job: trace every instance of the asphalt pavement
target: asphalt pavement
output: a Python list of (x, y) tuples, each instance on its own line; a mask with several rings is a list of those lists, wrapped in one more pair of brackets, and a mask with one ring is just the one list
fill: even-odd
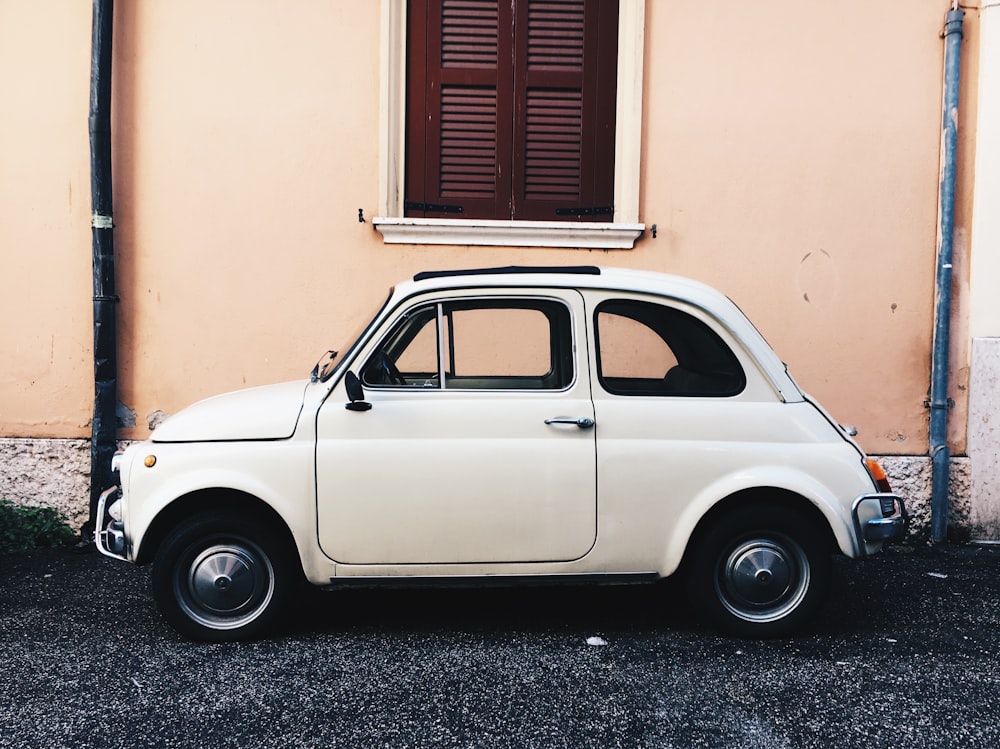
[(273, 638), (244, 644), (204, 645), (181, 640), (160, 618), (150, 597), (148, 570), (98, 556), (53, 549), (0, 556), (0, 747), (874, 747), (997, 747), (1000, 743), (1000, 547), (963, 546), (929, 549), (900, 547), (862, 563), (838, 559), (831, 599), (813, 628), (795, 639), (743, 641), (705, 631), (687, 612), (676, 585), (617, 588), (413, 591), (345, 591), (305, 596)]

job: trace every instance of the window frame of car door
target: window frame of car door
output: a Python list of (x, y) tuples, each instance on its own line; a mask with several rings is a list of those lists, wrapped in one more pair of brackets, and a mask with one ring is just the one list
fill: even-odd
[[(395, 315), (385, 333), (376, 337), (375, 342), (359, 360), (363, 362), (358, 368), (364, 387), (379, 391), (420, 391), (558, 393), (573, 390), (583, 368), (577, 358), (579, 349), (573, 305), (561, 296), (541, 293), (533, 294), (528, 290), (504, 290), (496, 294), (477, 293), (428, 299), (422, 298)], [(444, 333), (449, 306), (455, 309), (497, 309), (502, 308), (538, 310), (548, 320), (550, 373), (558, 376), (562, 386), (530, 388), (518, 387), (465, 388), (448, 386), (448, 364), (449, 360)], [(365, 382), (363, 374), (378, 354), (394, 343), (391, 339), (421, 311), (431, 306), (435, 307), (437, 362), (437, 384), (433, 386), (413, 384), (406, 385)], [(397, 359), (422, 331), (428, 320), (406, 342), (396, 354)], [(546, 306), (563, 314), (560, 320), (545, 311)], [(557, 375), (558, 366), (570, 367), (568, 374)], [(585, 314), (585, 305), (581, 296), (580, 307)], [(450, 345), (454, 347), (454, 339), (452, 335)], [(562, 291), (580, 294), (573, 290)], [(455, 361), (452, 353), (449, 361)]]

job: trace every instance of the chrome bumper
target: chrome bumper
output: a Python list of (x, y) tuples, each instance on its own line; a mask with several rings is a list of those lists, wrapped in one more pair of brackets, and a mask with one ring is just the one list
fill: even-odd
[(114, 519), (108, 512), (109, 507), (121, 497), (120, 489), (117, 485), (104, 491), (99, 498), (97, 510), (97, 522), (95, 530), (95, 541), (97, 548), (103, 555), (120, 560), (128, 560), (127, 551), (127, 544), (122, 521)]
[[(852, 505), (852, 517), (856, 535), (862, 556), (867, 555), (866, 544), (879, 544), (901, 540), (905, 535), (909, 519), (903, 500), (898, 495), (891, 493), (864, 494), (855, 499)], [(876, 503), (878, 510), (876, 516), (863, 522), (860, 518), (860, 510), (865, 503)]]

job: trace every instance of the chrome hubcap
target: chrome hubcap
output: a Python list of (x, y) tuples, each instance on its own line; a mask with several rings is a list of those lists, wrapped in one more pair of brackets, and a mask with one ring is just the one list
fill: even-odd
[(764, 622), (778, 619), (790, 612), (802, 601), (809, 587), (809, 563), (801, 547), (787, 539), (752, 538), (736, 545), (721, 562), (717, 582), (717, 591), (724, 606), (736, 616), (747, 621)]
[(208, 547), (192, 558), (183, 579), (178, 580), (178, 598), (182, 607), (191, 618), (207, 626), (218, 629), (224, 629), (242, 626), (257, 617), (266, 607), (273, 593), (273, 570), (265, 554), (252, 544), (219, 544)]

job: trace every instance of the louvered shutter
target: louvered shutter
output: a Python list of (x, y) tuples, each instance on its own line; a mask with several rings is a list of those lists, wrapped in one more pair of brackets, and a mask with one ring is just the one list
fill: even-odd
[(516, 69), (519, 75), (516, 100), (513, 165), (513, 214), (518, 218), (540, 220), (612, 220), (617, 46), (617, 2), (589, 0), (534, 0), (518, 3)]
[(510, 161), (510, 127), (497, 125), (510, 118), (512, 85), (503, 86), (513, 66), (511, 10), (494, 0), (411, 0), (408, 11), (409, 27), (409, 59), (406, 200), (406, 215), (492, 218), (509, 216), (510, 173), (499, 165)]
[(617, 2), (590, 0), (518, 0), (514, 3), (491, 0), (411, 0), (409, 8), (406, 214), (413, 216), (551, 220), (560, 218), (610, 220), (610, 215), (594, 208), (610, 210), (613, 185), (614, 113), (617, 48)]

